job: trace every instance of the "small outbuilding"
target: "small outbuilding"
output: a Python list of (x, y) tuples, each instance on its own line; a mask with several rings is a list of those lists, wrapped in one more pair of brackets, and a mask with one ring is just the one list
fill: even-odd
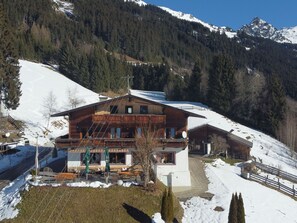
[[(247, 139), (234, 134), (234, 130), (232, 129), (229, 131), (213, 126), (209, 124), (206, 124), (199, 126), (192, 129), (188, 131), (189, 137), (189, 151), (195, 153), (203, 155), (210, 155), (214, 153), (214, 150), (221, 151), (224, 155), (228, 155), (230, 157), (239, 159), (248, 160), (250, 156), (250, 151), (253, 145), (251, 141)], [(223, 148), (217, 148), (221, 146)]]

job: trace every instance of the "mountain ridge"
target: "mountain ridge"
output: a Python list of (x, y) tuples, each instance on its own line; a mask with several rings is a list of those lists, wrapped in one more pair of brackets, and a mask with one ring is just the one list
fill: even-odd
[[(237, 36), (238, 31), (242, 31), (249, 35), (253, 37), (259, 37), (272, 40), (279, 43), (286, 43), (297, 44), (297, 26), (291, 27), (285, 27), (279, 30), (274, 27), (273, 25), (258, 17), (252, 19), (251, 23), (243, 25), (242, 27), (236, 31), (233, 30), (224, 26), (221, 27), (209, 24), (190, 14), (185, 13), (180, 11), (176, 11), (164, 6), (157, 6), (167, 12), (173, 16), (180, 19), (192, 22), (195, 22), (200, 24), (207, 28), (212, 32), (218, 32), (221, 34), (226, 34), (227, 37), (232, 38)], [(139, 0), (123, 0), (126, 2), (133, 2), (141, 6), (145, 6), (148, 4), (143, 1)]]

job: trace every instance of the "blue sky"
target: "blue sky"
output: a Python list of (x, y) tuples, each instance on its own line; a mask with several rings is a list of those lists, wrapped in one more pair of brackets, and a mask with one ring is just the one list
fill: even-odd
[(257, 16), (273, 25), (277, 28), (290, 27), (297, 26), (297, 0), (226, 0), (143, 0), (147, 3), (170, 8), (176, 11), (181, 11), (185, 13), (189, 13), (201, 20), (205, 22), (219, 26), (227, 26), (236, 29), (240, 28), (243, 25), (250, 23), (253, 18)]

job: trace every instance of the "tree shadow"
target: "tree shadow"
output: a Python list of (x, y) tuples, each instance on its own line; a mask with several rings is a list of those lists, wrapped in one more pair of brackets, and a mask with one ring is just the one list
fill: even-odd
[(142, 211), (132, 206), (127, 204), (128, 203), (123, 203), (122, 205), (126, 210), (129, 215), (134, 219), (139, 222), (144, 223), (151, 223), (151, 218), (146, 214)]

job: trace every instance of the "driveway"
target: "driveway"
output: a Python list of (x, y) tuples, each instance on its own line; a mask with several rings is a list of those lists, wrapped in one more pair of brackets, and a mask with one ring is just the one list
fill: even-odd
[[(0, 174), (0, 190), (6, 186), (12, 181), (16, 179), (16, 178), (20, 176), (32, 167), (35, 163), (35, 154), (32, 154), (32, 155), (23, 160), (22, 162), (17, 165), (10, 168)], [(39, 161), (51, 152), (51, 148), (40, 148), (39, 153)]]
[(211, 199), (212, 195), (213, 194), (207, 193), (208, 187), (209, 182), (207, 176), (206, 178), (204, 167), (205, 169), (204, 163), (200, 155), (193, 154), (189, 154), (189, 167), (191, 178), (191, 184), (192, 184), (191, 188), (183, 188), (173, 189), (174, 193), (179, 199), (180, 200), (184, 201), (192, 197), (199, 196), (207, 199)]

